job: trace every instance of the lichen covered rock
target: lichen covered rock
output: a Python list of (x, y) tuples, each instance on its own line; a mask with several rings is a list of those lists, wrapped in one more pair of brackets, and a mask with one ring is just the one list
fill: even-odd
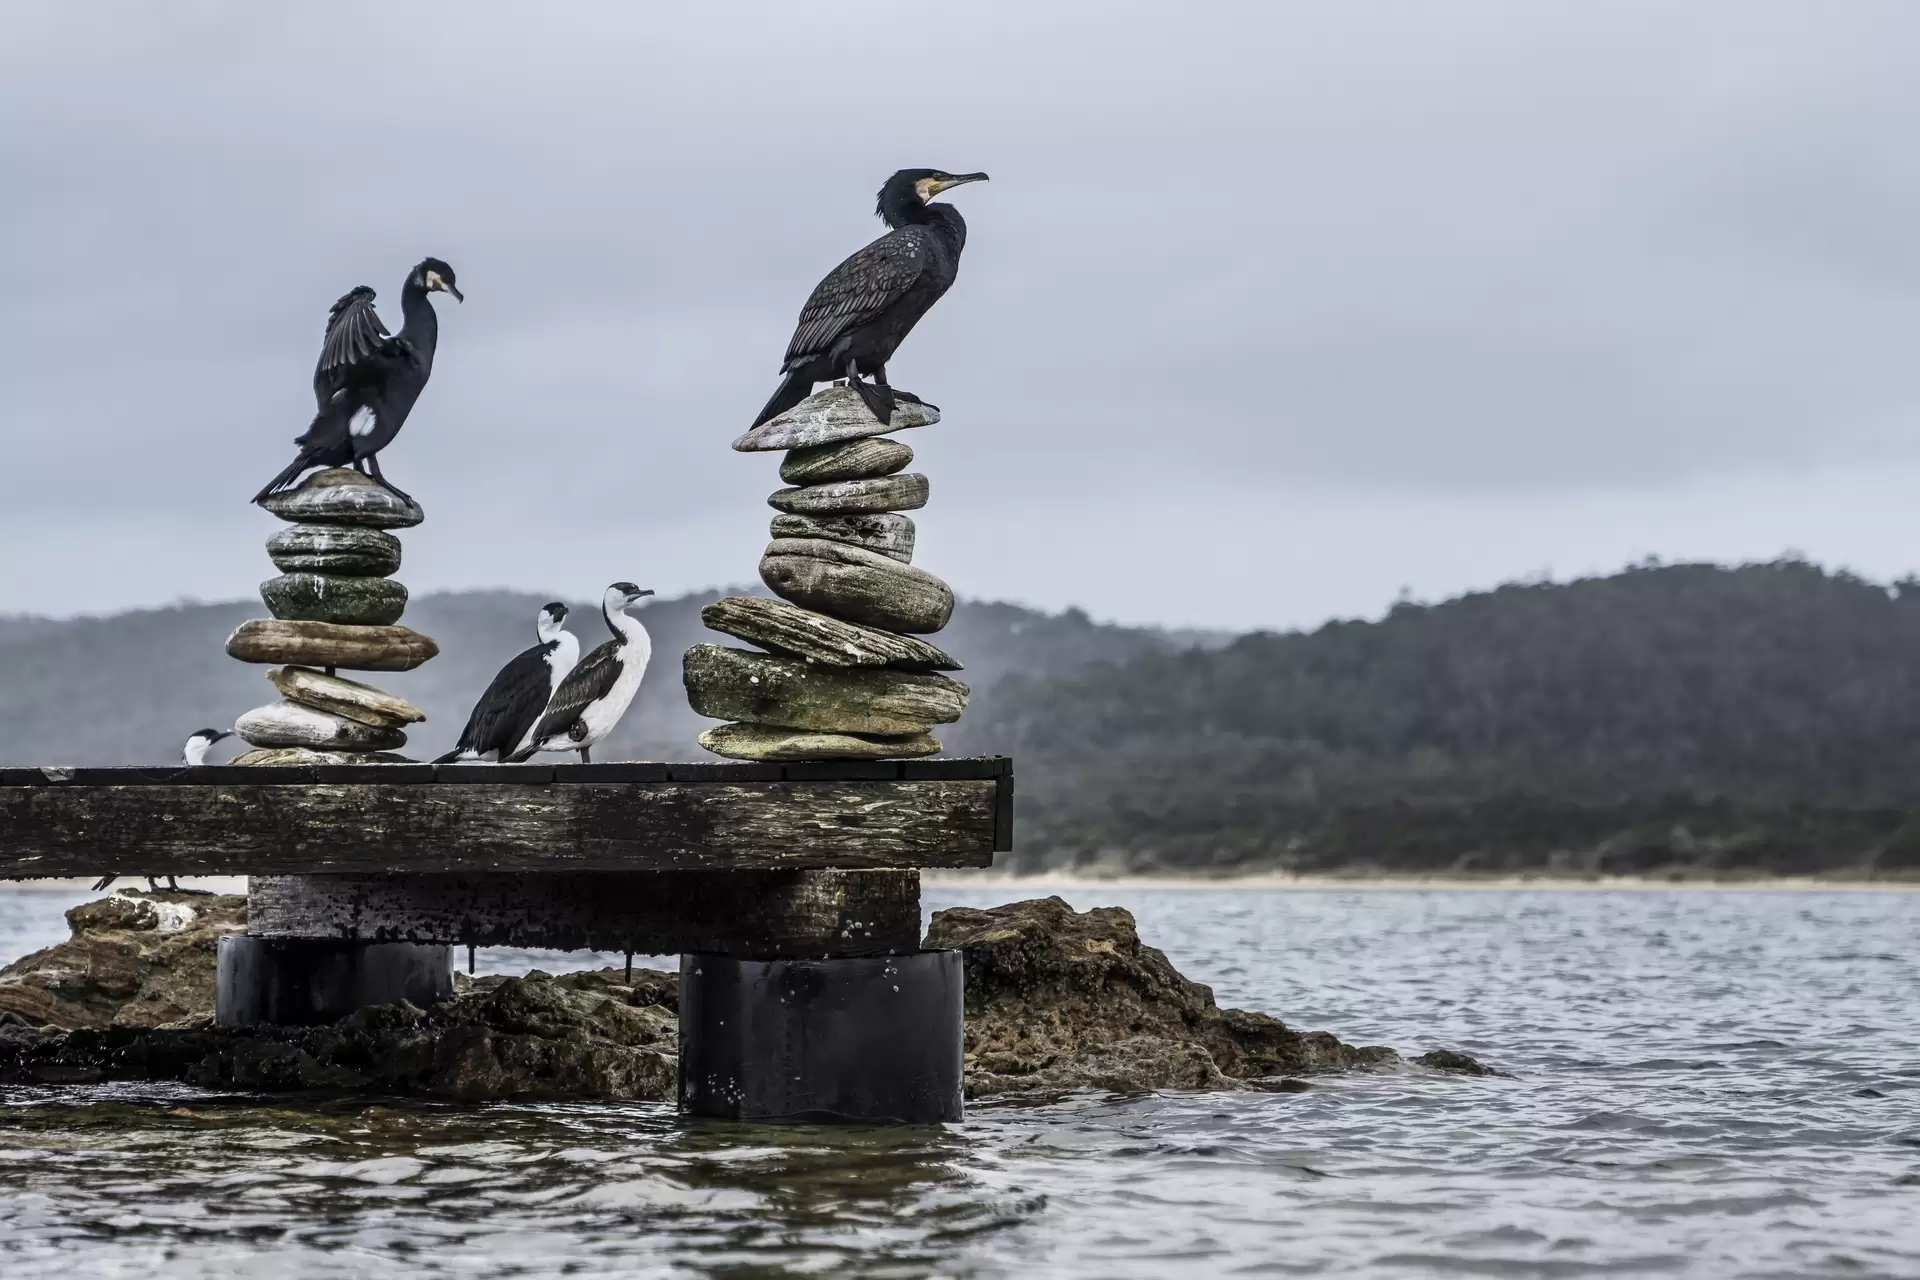
[(295, 487), (264, 498), (259, 505), (276, 516), (291, 523), (340, 524), (384, 530), (418, 525), (425, 517), (421, 509), (362, 473), (349, 468), (329, 468), (313, 472)]
[(693, 711), (715, 719), (839, 733), (890, 736), (920, 734), (932, 726), (957, 721), (966, 705), (969, 686), (943, 675), (881, 668), (842, 668), (715, 645), (693, 645), (683, 654), (683, 680)]
[(946, 627), (955, 605), (950, 587), (934, 575), (890, 557), (849, 544), (821, 539), (779, 538), (769, 544), (759, 565), (763, 582), (778, 595), (798, 606), (883, 630), (914, 634), (931, 634)]
[(795, 729), (751, 723), (729, 723), (701, 732), (698, 740), (703, 748), (726, 758), (754, 761), (870, 760), (923, 757), (939, 754), (943, 745), (928, 733), (885, 737)]
[(702, 607), (701, 618), (705, 626), (776, 652), (832, 666), (853, 667), (895, 666), (906, 669), (959, 670), (961, 665), (944, 651), (924, 640), (855, 624), (763, 597), (727, 597)]
[(61, 1028), (152, 1027), (211, 1012), (218, 937), (246, 929), (246, 897), (163, 892), (152, 893), (128, 890), (71, 908), (66, 914), (71, 939), (22, 958), (0, 970), (0, 1013), (34, 1024), (52, 1024)]
[(453, 1000), (424, 1011), (403, 1003), (362, 1010), (336, 1024), (316, 1027), (214, 1028), (209, 1013), (185, 1023), (147, 1031), (126, 1027), (70, 1032), (0, 1025), (0, 1082), (86, 1083), (113, 1080), (173, 1080), (208, 1088), (262, 1090), (347, 1089), (427, 1095), (473, 1103), (518, 1098), (665, 1101), (674, 1097), (677, 1049), (677, 977), (637, 968), (630, 986), (619, 969), (554, 977), (536, 971), (524, 978), (490, 977), (466, 984)]
[(890, 439), (872, 437), (792, 450), (778, 469), (781, 479), (792, 485), (807, 485), (890, 475), (903, 470), (913, 460), (914, 452), (910, 446)]
[(311, 572), (384, 577), (397, 572), (402, 562), (402, 545), (396, 537), (381, 530), (350, 525), (297, 524), (280, 531), (266, 542), (271, 561), (283, 572)]
[(1223, 1089), (1280, 1076), (1397, 1064), (1400, 1057), (1389, 1047), (1353, 1047), (1324, 1032), (1299, 1032), (1264, 1014), (1218, 1009), (1210, 988), (1182, 976), (1158, 949), (1141, 944), (1132, 914), (1116, 906), (1079, 913), (1057, 896), (986, 909), (954, 908), (934, 914), (925, 943), (928, 948), (958, 948), (965, 953), (967, 1017), (965, 1045), (967, 1096), (1056, 1095), (1081, 1090)]

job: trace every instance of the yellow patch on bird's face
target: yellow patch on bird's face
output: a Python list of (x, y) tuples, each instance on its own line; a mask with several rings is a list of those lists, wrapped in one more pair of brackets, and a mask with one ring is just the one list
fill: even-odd
[(942, 185), (936, 177), (926, 177), (917, 181), (916, 186), (917, 193), (922, 201), (930, 199), (942, 189)]
[(428, 290), (438, 290), (444, 288), (443, 279), (437, 271), (429, 270), (425, 277)]

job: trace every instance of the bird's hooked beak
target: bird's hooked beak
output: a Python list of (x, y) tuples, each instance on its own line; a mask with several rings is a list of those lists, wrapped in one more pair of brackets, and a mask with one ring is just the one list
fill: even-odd
[(643, 598), (656, 594), (652, 589), (640, 589), (628, 596), (627, 603), (630, 606), (636, 603)]
[(458, 288), (452, 284), (442, 281), (443, 290), (449, 293), (455, 298), (457, 302), (464, 302), (464, 296)]
[(426, 275), (428, 291), (442, 291), (450, 293), (459, 302), (464, 302), (464, 296), (455, 286), (436, 271), (429, 271)]
[(210, 745), (218, 742), (234, 735), (232, 731), (218, 731), (213, 734), (209, 740)]
[(989, 175), (983, 172), (961, 175), (949, 175), (933, 180), (930, 184), (930, 195), (937, 195), (952, 188), (969, 183), (988, 180)]

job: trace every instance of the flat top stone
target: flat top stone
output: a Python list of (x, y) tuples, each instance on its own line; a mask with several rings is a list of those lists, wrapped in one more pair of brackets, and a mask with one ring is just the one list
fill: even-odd
[(293, 489), (265, 498), (260, 505), (273, 514), (289, 522), (355, 525), (380, 529), (409, 527), (420, 524), (425, 514), (417, 504), (407, 502), (362, 473), (349, 468), (332, 468), (314, 472)]
[(834, 386), (810, 396), (792, 409), (739, 436), (731, 446), (742, 452), (789, 450), (884, 434), (891, 431), (929, 425), (940, 421), (939, 411), (931, 406), (902, 401), (897, 403), (890, 423), (881, 423), (867, 408), (857, 392), (846, 386)]

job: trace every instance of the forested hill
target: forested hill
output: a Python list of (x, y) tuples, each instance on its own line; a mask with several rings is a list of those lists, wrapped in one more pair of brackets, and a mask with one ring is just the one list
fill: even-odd
[[(176, 761), (186, 734), (204, 725), (230, 726), (240, 713), (279, 696), (264, 678), (266, 668), (239, 663), (224, 655), (225, 638), (244, 620), (265, 615), (259, 600), (181, 606), (62, 620), (0, 615), (0, 764), (144, 764)], [(369, 676), (376, 684), (417, 702), (430, 720), (410, 733), (408, 754), (423, 759), (450, 748), (472, 704), (502, 663), (532, 642), (534, 614), (548, 596), (519, 592), (483, 591), (421, 595), (410, 603), (404, 621), (439, 642), (441, 656), (412, 672)], [(1014, 670), (1043, 677), (1071, 672), (1096, 660), (1118, 661), (1192, 642), (1188, 634), (1097, 624), (1077, 609), (1051, 615), (1009, 604), (962, 602), (941, 640), (968, 665), (962, 677), (985, 688)], [(634, 706), (601, 753), (605, 759), (706, 759), (695, 735), (712, 724), (691, 712), (680, 681), (680, 655), (691, 643), (739, 643), (702, 627), (698, 609), (724, 592), (714, 591), (649, 602), (641, 613), (652, 635), (655, 659)], [(585, 650), (607, 638), (597, 607), (577, 604), (572, 624)]]
[(1792, 561), (1732, 568), (1678, 564), (1565, 583), (1512, 585), (1434, 605), (1398, 604), (1379, 622), (1334, 622), (1309, 633), (1247, 635), (1216, 651), (1159, 651), (1052, 680), (1014, 676), (981, 693), (953, 745), (1005, 750), (1020, 761), (1022, 860), (1154, 867), (1536, 867), (1560, 858), (1626, 871), (1705, 858), (1794, 870), (1828, 857), (1853, 866), (1911, 856), (1887, 845), (1907, 808), (1920, 808), (1920, 582), (1883, 586)]

